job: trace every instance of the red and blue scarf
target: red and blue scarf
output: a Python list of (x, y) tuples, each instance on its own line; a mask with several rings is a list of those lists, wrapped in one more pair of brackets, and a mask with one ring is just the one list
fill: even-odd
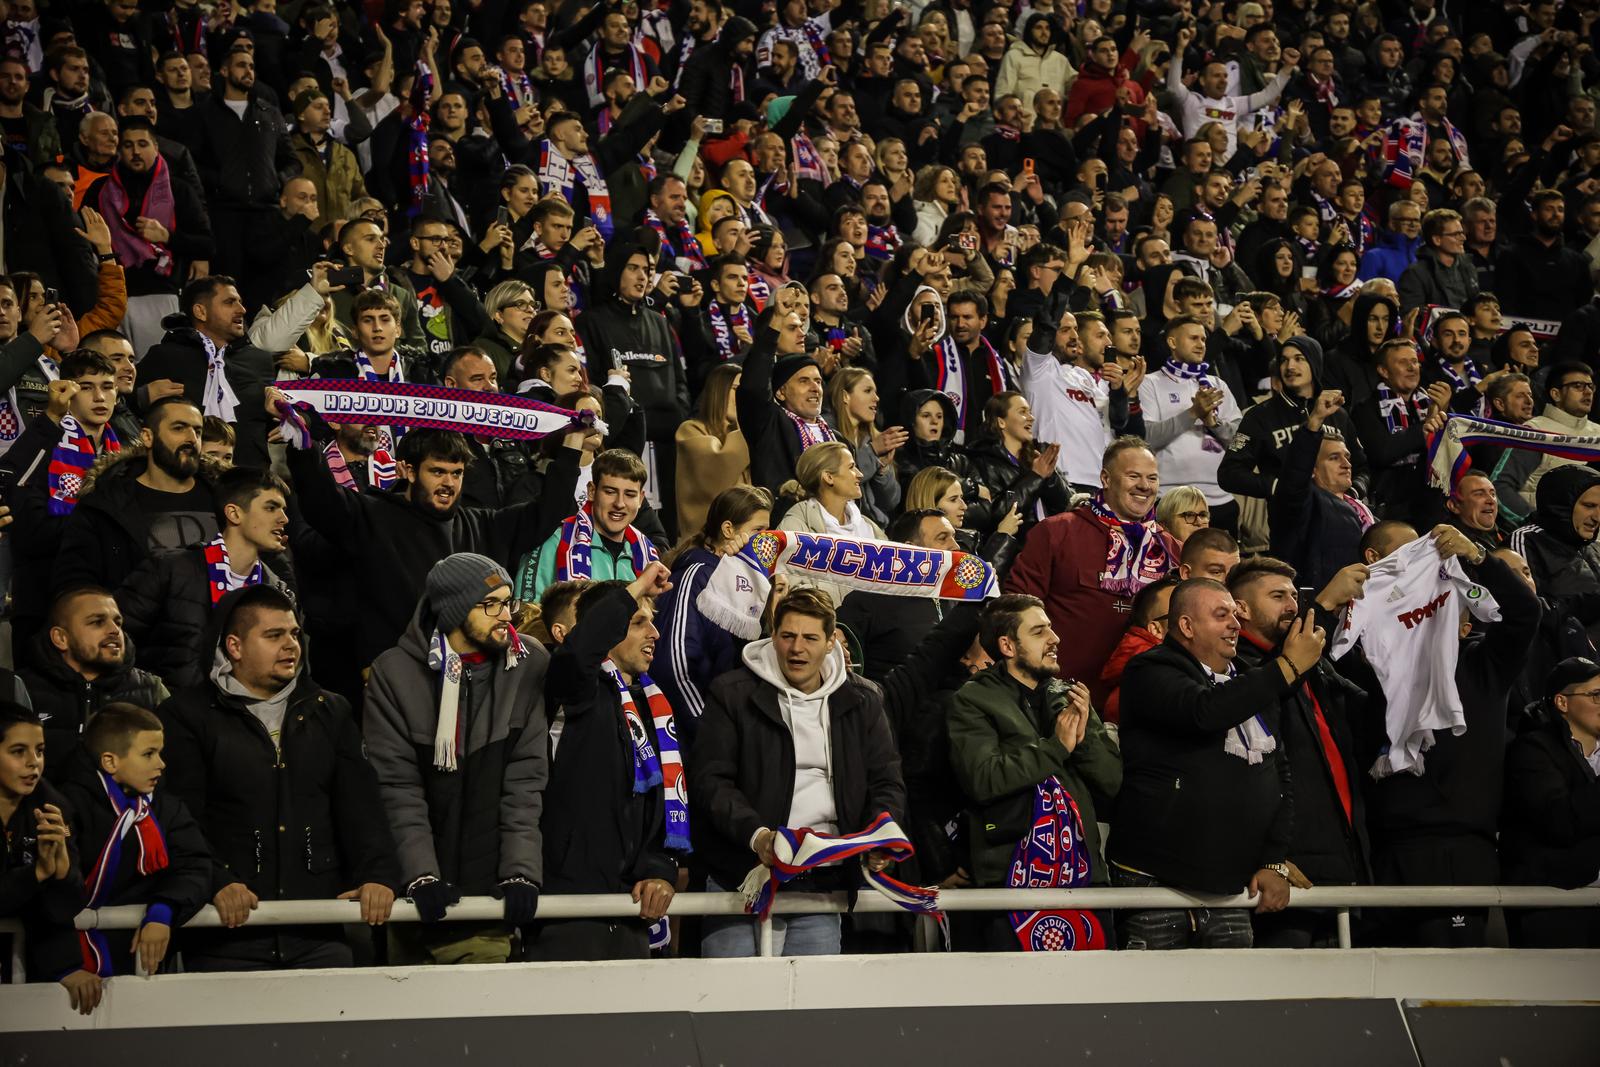
[(1411, 413), (1406, 402), (1408, 398), (1415, 406), (1419, 419), (1425, 419), (1430, 407), (1430, 399), (1425, 391), (1419, 388), (1407, 397), (1396, 393), (1384, 383), (1379, 382), (1376, 393), (1379, 411), (1384, 420), (1388, 432), (1392, 434), (1402, 432), (1411, 427)]
[[(1077, 806), (1056, 775), (1051, 775), (1035, 787), (1032, 823), (1014, 851), (1007, 883), (1009, 888), (1078, 888), (1091, 884), (1091, 855), (1083, 837), (1083, 823)], [(1024, 952), (1092, 950), (1108, 948), (1105, 933), (1095, 912), (1086, 910), (1011, 911), (1008, 916)]]
[(752, 269), (749, 273), (747, 298), (755, 307), (758, 313), (764, 310), (767, 303), (771, 298), (771, 288), (765, 277), (761, 276), (756, 270)]
[(707, 263), (703, 249), (689, 226), (686, 218), (677, 225), (674, 232), (670, 232), (658, 213), (652, 209), (646, 209), (645, 223), (660, 236), (663, 248), (675, 259), (687, 259), (695, 269), (706, 269)]
[[(73, 416), (67, 415), (61, 420), (62, 436), (52, 452), (47, 472), (48, 513), (52, 515), (68, 515), (74, 510), (86, 476), (98, 457), (93, 440), (82, 428)], [(102, 429), (103, 452), (112, 453), (122, 450), (114, 430), (108, 425)]]
[[(131, 832), (139, 852), (135, 867), (139, 876), (147, 877), (167, 868), (169, 859), (163, 832), (153, 812), (153, 794), (127, 795), (110, 775), (100, 770), (98, 776), (115, 819), (105, 842), (85, 878), (86, 908), (97, 909), (110, 903), (121, 864), (124, 842)], [(86, 930), (78, 932), (83, 969), (104, 977), (112, 976), (114, 969), (108, 941), (101, 930)], [(147, 907), (145, 921), (172, 924), (172, 914), (169, 905), (153, 903)]]
[(1133, 596), (1153, 582), (1167, 575), (1178, 564), (1168, 549), (1161, 526), (1153, 519), (1153, 510), (1140, 522), (1128, 522), (1121, 519), (1105, 504), (1103, 491), (1091, 498), (1087, 506), (1109, 534), (1106, 562), (1100, 580), (1100, 589), (1121, 596)]
[[(367, 460), (367, 480), (370, 487), (382, 490), (390, 489), (396, 479), (396, 464), (389, 450), (382, 446), (381, 441), (383, 434), (380, 430), (380, 444)], [(342, 452), (335, 440), (324, 449), (324, 455), (330, 474), (340, 487), (352, 491), (360, 490)]]
[[(593, 501), (585, 503), (577, 513), (563, 521), (558, 533), (554, 580), (558, 582), (593, 577), (591, 553), (595, 533), (592, 516)], [(658, 559), (658, 553), (650, 539), (634, 526), (629, 525), (622, 535), (629, 549), (635, 574), (641, 574), (650, 564)]]
[[(934, 345), (936, 361), (934, 388), (952, 398), (957, 409), (957, 428), (963, 436), (969, 430), (969, 407), (964, 363), (967, 358), (953, 337), (948, 334)], [(979, 335), (979, 351), (985, 360), (985, 370), (993, 396), (1012, 388), (1006, 366), (998, 352), (988, 340)]]
[(775, 860), (771, 868), (759, 864), (749, 872), (739, 889), (746, 901), (745, 911), (763, 920), (767, 918), (777, 891), (785, 883), (806, 872), (860, 856), (862, 877), (865, 883), (908, 911), (932, 912), (938, 909), (938, 888), (909, 885), (881, 872), (870, 871), (865, 855), (876, 850), (885, 852), (894, 860), (903, 860), (914, 855), (914, 847), (888, 812), (881, 812), (863, 831), (847, 834), (822, 834), (807, 828), (777, 827), (773, 844)]
[(421, 213), (426, 197), (430, 174), (430, 161), (428, 143), (430, 124), (429, 101), (432, 95), (433, 73), (419, 57), (410, 102), (411, 117), (408, 123), (408, 174), (410, 197), (407, 213), (413, 217)]
[(892, 224), (879, 226), (869, 223), (867, 240), (865, 246), (866, 255), (873, 259), (886, 262), (892, 259), (902, 244), (897, 228)]
[(633, 793), (642, 794), (657, 786), (662, 788), (665, 807), (665, 848), (685, 854), (691, 851), (687, 797), (687, 781), (677, 740), (674, 713), (669, 701), (647, 673), (638, 675), (638, 683), (644, 690), (651, 718), (651, 727), (647, 728), (637, 708), (633, 695), (615, 664), (609, 658), (601, 665), (617, 686), (623, 714), (632, 740), (634, 770)]
[(216, 604), (229, 592), (235, 589), (258, 585), (265, 581), (265, 567), (259, 559), (239, 584), (234, 583), (235, 575), (231, 568), (228, 551), (223, 538), (220, 534), (202, 548), (207, 571), (208, 585), (212, 605)]
[(570, 204), (574, 203), (575, 187), (581, 181), (588, 197), (590, 220), (607, 242), (612, 238), (615, 226), (608, 185), (592, 154), (587, 153), (569, 160), (546, 139), (541, 144), (538, 177), (538, 184), (541, 195), (559, 194)]

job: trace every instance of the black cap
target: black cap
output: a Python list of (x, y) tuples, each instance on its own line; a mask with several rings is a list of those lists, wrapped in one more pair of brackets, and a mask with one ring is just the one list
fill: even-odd
[(1551, 671), (1546, 680), (1545, 691), (1546, 699), (1551, 699), (1568, 687), (1600, 676), (1600, 663), (1585, 657), (1571, 657), (1561, 661)]

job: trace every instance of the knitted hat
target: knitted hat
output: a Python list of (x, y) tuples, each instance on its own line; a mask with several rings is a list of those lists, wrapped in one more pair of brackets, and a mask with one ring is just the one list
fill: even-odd
[(492, 593), (511, 584), (511, 577), (500, 564), (485, 556), (473, 553), (455, 553), (436, 563), (427, 575), (425, 586), (425, 597), (436, 615), (438, 628), (444, 633), (460, 628), (474, 607)]
[(794, 353), (780, 358), (775, 362), (772, 374), (772, 388), (774, 392), (783, 387), (788, 380), (801, 370), (810, 367), (820, 367), (816, 360), (804, 353)]

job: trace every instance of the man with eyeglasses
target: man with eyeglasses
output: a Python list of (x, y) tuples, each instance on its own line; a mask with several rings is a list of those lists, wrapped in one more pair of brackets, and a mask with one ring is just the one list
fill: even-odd
[[(541, 816), (549, 765), (544, 686), (549, 656), (540, 644), (515, 632), (521, 605), (513, 598), (510, 574), (492, 558), (465, 552), (446, 556), (430, 569), (413, 619), (397, 645), (373, 662), (362, 719), (366, 748), (376, 773), (399, 864), (399, 882), (416, 905), (423, 925), (392, 932), (391, 962), (448, 964), (506, 962), (511, 952), (511, 926), (533, 921), (544, 876)], [(505, 900), (504, 923), (436, 925), (462, 896), (491, 895)]]
[(1361, 257), (1358, 278), (1363, 281), (1378, 277), (1387, 278), (1398, 283), (1406, 270), (1415, 262), (1422, 243), (1421, 232), (1422, 210), (1416, 203), (1408, 199), (1399, 199), (1392, 202), (1388, 210), (1388, 226), (1376, 232), (1373, 245)]
[(1565, 240), (1566, 202), (1561, 191), (1548, 189), (1536, 192), (1529, 197), (1532, 224), (1531, 231), (1517, 238), (1502, 254), (1496, 289), (1507, 314), (1528, 318), (1561, 320), (1590, 301), (1595, 293), (1589, 260), (1580, 250), (1568, 247)]
[[(1594, 373), (1585, 363), (1576, 362), (1559, 364), (1551, 369), (1546, 392), (1547, 403), (1540, 415), (1526, 422), (1528, 428), (1566, 434), (1589, 435), (1600, 434), (1600, 424), (1590, 418), (1595, 396)], [(1522, 496), (1527, 500), (1533, 500), (1540, 482), (1550, 471), (1578, 461), (1528, 451), (1512, 454), (1507, 463), (1506, 471), (1523, 475), (1520, 485)]]
[(473, 289), (460, 278), (457, 272), (457, 259), (450, 251), (449, 242), (453, 227), (447, 222), (424, 216), (414, 226), (409, 240), (412, 256), (406, 266), (407, 277), (417, 296), (419, 316), (428, 354), (436, 359), (448, 353), (453, 346), (465, 343), (487, 331), (488, 315)]
[[(1581, 888), (1595, 883), (1600, 866), (1600, 710), (1600, 665), (1592, 659), (1575, 657), (1562, 660), (1549, 674), (1545, 686), (1546, 719), (1540, 726), (1524, 733), (1507, 750), (1505, 808), (1500, 837), (1502, 883)], [(1600, 948), (1600, 909), (1509, 910), (1506, 915), (1512, 946), (1540, 948)]]
[(1423, 216), (1421, 231), (1422, 243), (1417, 252), (1416, 261), (1401, 274), (1398, 287), (1402, 315), (1409, 315), (1413, 310), (1431, 305), (1459, 308), (1480, 289), (1476, 268), (1466, 250), (1466, 229), (1460, 214), (1450, 209), (1435, 209)]

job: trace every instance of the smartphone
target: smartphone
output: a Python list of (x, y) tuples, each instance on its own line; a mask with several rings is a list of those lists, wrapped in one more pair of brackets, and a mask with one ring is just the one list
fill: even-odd
[(931, 302), (924, 305), (919, 312), (919, 322), (923, 324), (930, 324), (934, 322), (937, 316), (937, 307)]
[(1035, 172), (1035, 161), (1031, 158), (1024, 158), (1023, 163), (1023, 172), (1027, 175), (1033, 175)]
[(356, 287), (362, 286), (365, 280), (363, 268), (357, 266), (339, 268), (329, 271), (327, 277), (329, 284), (333, 286)]
[(977, 247), (977, 235), (969, 233), (963, 233), (959, 235), (960, 246), (963, 250), (970, 251), (975, 251)]
[(1301, 275), (1303, 280), (1315, 281), (1317, 278), (1317, 268), (1312, 265), (1302, 267)]
[(1297, 587), (1298, 605), (1301, 615), (1311, 612), (1314, 608), (1315, 600), (1318, 590), (1308, 586)]
[(1096, 174), (1094, 180), (1094, 188), (1095, 192), (1103, 192), (1106, 185), (1107, 175), (1103, 172)]
[(724, 131), (724, 120), (720, 118), (706, 118), (703, 122), (703, 127), (706, 133), (721, 135)]
[(43, 301), (46, 306), (52, 305), (59, 302), (59, 293), (57, 289), (53, 288), (46, 288), (43, 292)]

